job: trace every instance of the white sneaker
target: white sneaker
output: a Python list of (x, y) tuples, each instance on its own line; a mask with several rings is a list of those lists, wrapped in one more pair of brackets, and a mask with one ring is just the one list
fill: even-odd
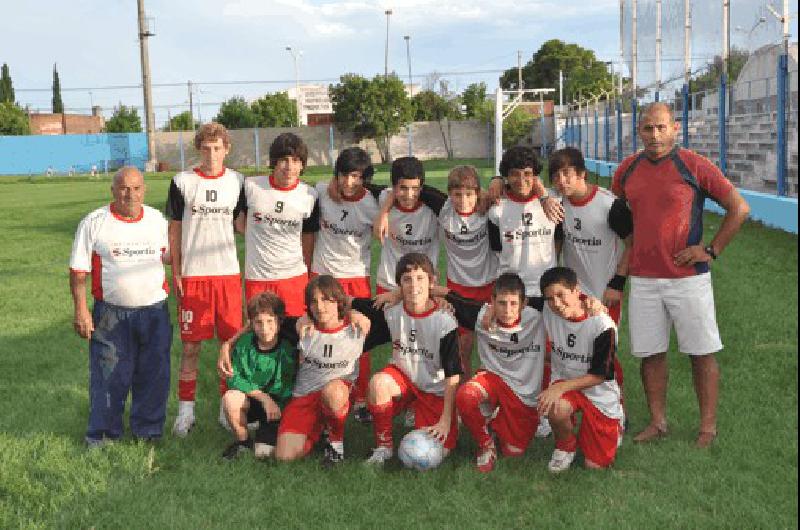
[(404, 423), (405, 427), (413, 428), (415, 425), (415, 412), (413, 408), (409, 408), (405, 410)]
[(499, 412), (499, 406), (493, 407), (488, 400), (480, 401), (479, 408), (481, 413), (488, 422), (496, 418)]
[(264, 443), (255, 442), (254, 445), (254, 457), (257, 459), (264, 459), (269, 458), (273, 456), (275, 450), (275, 446)]
[(380, 466), (384, 465), (387, 461), (391, 459), (393, 455), (393, 449), (388, 447), (382, 446), (374, 448), (371, 456), (367, 459), (365, 463), (372, 466)]
[(576, 452), (569, 452), (555, 449), (548, 465), (548, 470), (552, 473), (559, 473), (568, 470), (575, 457)]
[(194, 401), (180, 401), (178, 412), (172, 431), (173, 435), (183, 438), (187, 436), (195, 423), (194, 408)]
[(220, 401), (219, 412), (219, 416), (218, 420), (220, 425), (225, 429), (230, 432), (232, 430), (225, 413), (224, 406), (222, 401)]
[(540, 419), (535, 435), (536, 438), (546, 438), (552, 434), (552, 429), (549, 423), (548, 419), (544, 417)]

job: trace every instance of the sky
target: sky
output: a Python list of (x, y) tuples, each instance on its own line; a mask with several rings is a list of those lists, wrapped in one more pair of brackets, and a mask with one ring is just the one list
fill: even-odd
[[(411, 67), (415, 82), (424, 85), (431, 72), (440, 72), (456, 93), (472, 82), (484, 81), (492, 92), (503, 69), (516, 66), (518, 49), (526, 63), (543, 42), (555, 37), (594, 50), (600, 60), (619, 60), (619, 0), (563, 1), (527, 0), (144, 0), (154, 37), (148, 39), (157, 127), (162, 127), (167, 117), (188, 109), (188, 80), (194, 83), (194, 104), (199, 104), (200, 116), (206, 121), (216, 113), (218, 103), (236, 94), (250, 99), (295, 85), (294, 61), (285, 46), (302, 51), (298, 61), (299, 80), (319, 80), (327, 85), (346, 72), (372, 76), (383, 73), (387, 18), (384, 12), (390, 8), (388, 71), (396, 71), (404, 81), (409, 77), (405, 35), (409, 35)], [(77, 2), (54, 0), (19, 2), (4, 0), (0, 18), (0, 63), (8, 63), (19, 103), (47, 112), (50, 108), (53, 63), (57, 63), (65, 108), (86, 114), (92, 104), (102, 106), (107, 117), (116, 104), (142, 106), (140, 57), (135, 0), (84, 0)]]

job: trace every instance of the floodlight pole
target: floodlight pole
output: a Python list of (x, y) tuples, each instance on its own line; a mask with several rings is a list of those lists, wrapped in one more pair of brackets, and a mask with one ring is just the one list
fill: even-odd
[[(410, 36), (405, 34), (404, 39), (406, 43), (407, 53), (408, 72), (409, 86), (409, 98), (413, 98), (413, 92), (412, 71), (411, 67), (410, 44)], [(413, 124), (409, 123), (407, 132), (408, 136), (408, 147), (409, 157), (413, 156), (412, 131), (412, 125)]]
[(390, 9), (385, 10), (386, 20), (386, 29), (385, 52), (385, 73), (384, 78), (388, 80), (388, 65), (389, 43), (389, 31), (390, 17), (394, 12)]
[(659, 101), (660, 97), (660, 91), (662, 79), (661, 57), (662, 51), (662, 0), (656, 0), (656, 31), (655, 54), (655, 80), (656, 86), (655, 97), (655, 101)]
[(299, 75), (298, 60), (303, 52), (295, 50), (289, 44), (285, 48), (290, 54), (292, 56), (294, 63), (295, 85), (295, 94), (297, 117), (297, 126), (299, 127), (301, 124), (301, 108), (299, 86)]
[(499, 165), (500, 167), (500, 155), (502, 152), (502, 141), (503, 119), (503, 90), (499, 85), (496, 91), (495, 108), (495, 176), (500, 175)]
[(137, 0), (138, 22), (142, 76), (142, 80), (148, 154), (148, 159), (145, 164), (145, 171), (155, 171), (157, 164), (155, 147), (154, 128), (154, 118), (152, 102), (151, 74), (149, 60), (148, 41), (147, 39), (153, 35), (146, 26), (145, 12), (144, 7), (144, 0)]

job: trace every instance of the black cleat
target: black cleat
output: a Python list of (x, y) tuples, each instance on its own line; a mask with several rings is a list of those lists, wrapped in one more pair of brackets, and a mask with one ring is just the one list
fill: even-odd
[(226, 460), (233, 460), (237, 458), (240, 453), (246, 452), (252, 450), (252, 441), (248, 439), (244, 441), (235, 441), (224, 450), (222, 454), (222, 458)]
[(353, 415), (356, 421), (362, 424), (368, 424), (372, 423), (373, 419), (372, 415), (366, 406), (360, 406), (355, 408)]
[(323, 457), (321, 463), (323, 468), (327, 469), (331, 469), (342, 463), (344, 460), (344, 455), (332, 447), (331, 443), (326, 443), (323, 450), (324, 452)]

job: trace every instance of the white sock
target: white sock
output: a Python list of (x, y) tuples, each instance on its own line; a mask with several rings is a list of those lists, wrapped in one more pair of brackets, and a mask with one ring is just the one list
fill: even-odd
[(194, 415), (195, 401), (179, 401), (179, 407), (178, 412), (180, 415), (187, 414)]
[(331, 440), (330, 444), (332, 448), (338, 452), (338, 453), (343, 455), (344, 451), (344, 446), (343, 441), (336, 442), (332, 441)]

